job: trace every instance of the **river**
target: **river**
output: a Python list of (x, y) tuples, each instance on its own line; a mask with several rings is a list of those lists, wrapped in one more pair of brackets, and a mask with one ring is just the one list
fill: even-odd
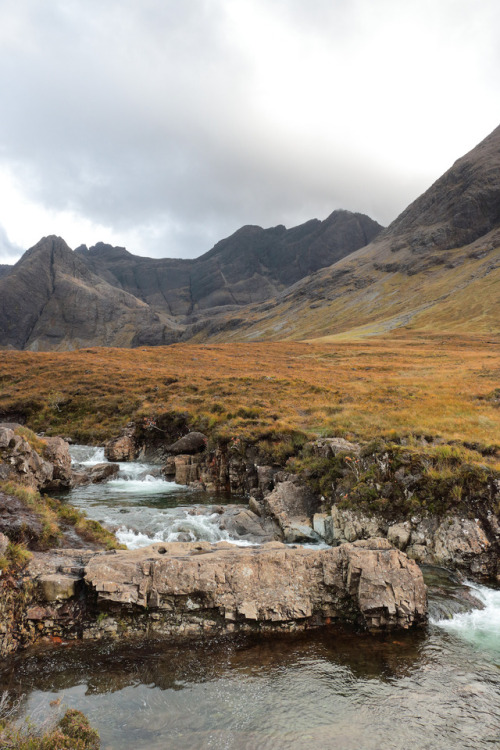
[[(5, 661), (0, 667), (0, 688), (15, 696), (23, 695), (20, 711), (36, 723), (49, 712), (74, 707), (84, 711), (101, 734), (103, 750), (194, 750), (212, 748), (219, 750), (302, 750), (306, 748), (335, 748), (339, 750), (470, 750), (500, 748), (500, 591), (480, 585), (459, 583), (447, 570), (427, 569), (425, 573), (430, 589), (430, 623), (424, 631), (378, 637), (323, 630), (291, 637), (220, 639), (203, 645), (179, 647), (156, 641), (120, 643), (74, 643), (61, 647), (31, 649)], [(220, 528), (221, 508), (229, 498), (208, 496), (161, 480), (150, 465), (123, 464), (120, 477), (110, 482), (73, 491), (71, 501), (116, 531), (121, 540), (132, 548), (158, 540), (173, 541), (180, 534), (199, 539), (239, 541)], [(97, 463), (103, 454), (75, 449), (74, 454), (79, 461)], [(483, 609), (463, 602), (462, 592), (471, 592), (483, 605)]]

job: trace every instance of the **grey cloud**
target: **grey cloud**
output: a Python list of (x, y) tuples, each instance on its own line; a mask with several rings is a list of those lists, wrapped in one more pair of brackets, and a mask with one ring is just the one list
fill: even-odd
[[(399, 174), (368, 158), (365, 147), (346, 155), (344, 143), (319, 144), (312, 133), (310, 143), (298, 142), (288, 133), (259, 124), (252, 97), (252, 61), (235, 45), (227, 19), (228, 1), (179, 0), (60, 0), (42, 4), (37, 0), (21, 0), (0, 7), (0, 88), (3, 92), (0, 125), (0, 160), (14, 168), (28, 195), (52, 210), (68, 209), (111, 228), (116, 232), (144, 234), (148, 255), (195, 256), (210, 248), (214, 242), (246, 223), (291, 225), (315, 216), (322, 219), (336, 207), (367, 212), (382, 223), (387, 223), (426, 186), (425, 175), (408, 181)], [(318, 36), (328, 27), (327, 43), (333, 46), (355, 27), (365, 1), (267, 0), (267, 5), (287, 22)], [(260, 52), (257, 37), (254, 56)]]

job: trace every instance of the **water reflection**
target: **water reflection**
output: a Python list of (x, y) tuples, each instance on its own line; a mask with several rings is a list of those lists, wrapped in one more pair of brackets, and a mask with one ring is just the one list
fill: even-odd
[(500, 671), (477, 651), (432, 625), (427, 632), (382, 639), (323, 630), (295, 637), (212, 641), (205, 645), (173, 647), (153, 641), (122, 644), (77, 645), (22, 654), (0, 669), (0, 688), (29, 694), (24, 709), (31, 714), (46, 711), (51, 700), (62, 697), (65, 704), (83, 709), (101, 732), (104, 748), (138, 749), (147, 748), (274, 748), (337, 747), (364, 750), (386, 748), (487, 748), (500, 739)]

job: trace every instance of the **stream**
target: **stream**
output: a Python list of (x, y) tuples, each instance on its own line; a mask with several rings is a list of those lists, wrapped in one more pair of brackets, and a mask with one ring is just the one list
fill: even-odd
[[(458, 580), (446, 570), (430, 567), (424, 571), (429, 588), (430, 621), (425, 630), (382, 637), (363, 636), (326, 629), (288, 637), (220, 639), (181, 647), (158, 641), (71, 643), (63, 647), (38, 647), (18, 654), (0, 664), (0, 690), (21, 699), (20, 714), (37, 724), (52, 711), (56, 716), (70, 706), (83, 710), (100, 733), (103, 750), (300, 750), (307, 748), (333, 748), (340, 750), (473, 750), (500, 748), (500, 590)], [(133, 548), (157, 541), (174, 541), (184, 534), (191, 538), (249, 544), (221, 527), (221, 518), (236, 507), (227, 497), (208, 495), (164, 481), (148, 464), (121, 464), (119, 477), (105, 484), (76, 488), (68, 500), (114, 530), (122, 542)], [(95, 449), (72, 448), (75, 461), (88, 464), (102, 462), (103, 454)], [(467, 602), (469, 594), (479, 601)]]

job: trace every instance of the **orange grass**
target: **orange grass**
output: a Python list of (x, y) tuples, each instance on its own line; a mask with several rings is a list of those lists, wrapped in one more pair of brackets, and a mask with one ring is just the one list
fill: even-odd
[(293, 342), (189, 345), (133, 349), (94, 348), (62, 353), (0, 352), (0, 420), (2, 415), (25, 414), (30, 428), (50, 434), (69, 435), (81, 441), (99, 443), (117, 433), (129, 420), (157, 416), (168, 411), (187, 414), (190, 424), (215, 434), (263, 439), (268, 435), (300, 430), (308, 435), (339, 435), (354, 439), (368, 440), (376, 436), (421, 434), (486, 445), (500, 445), (500, 340), (485, 336), (431, 335), (400, 332), (389, 337), (327, 343), (297, 343)]

